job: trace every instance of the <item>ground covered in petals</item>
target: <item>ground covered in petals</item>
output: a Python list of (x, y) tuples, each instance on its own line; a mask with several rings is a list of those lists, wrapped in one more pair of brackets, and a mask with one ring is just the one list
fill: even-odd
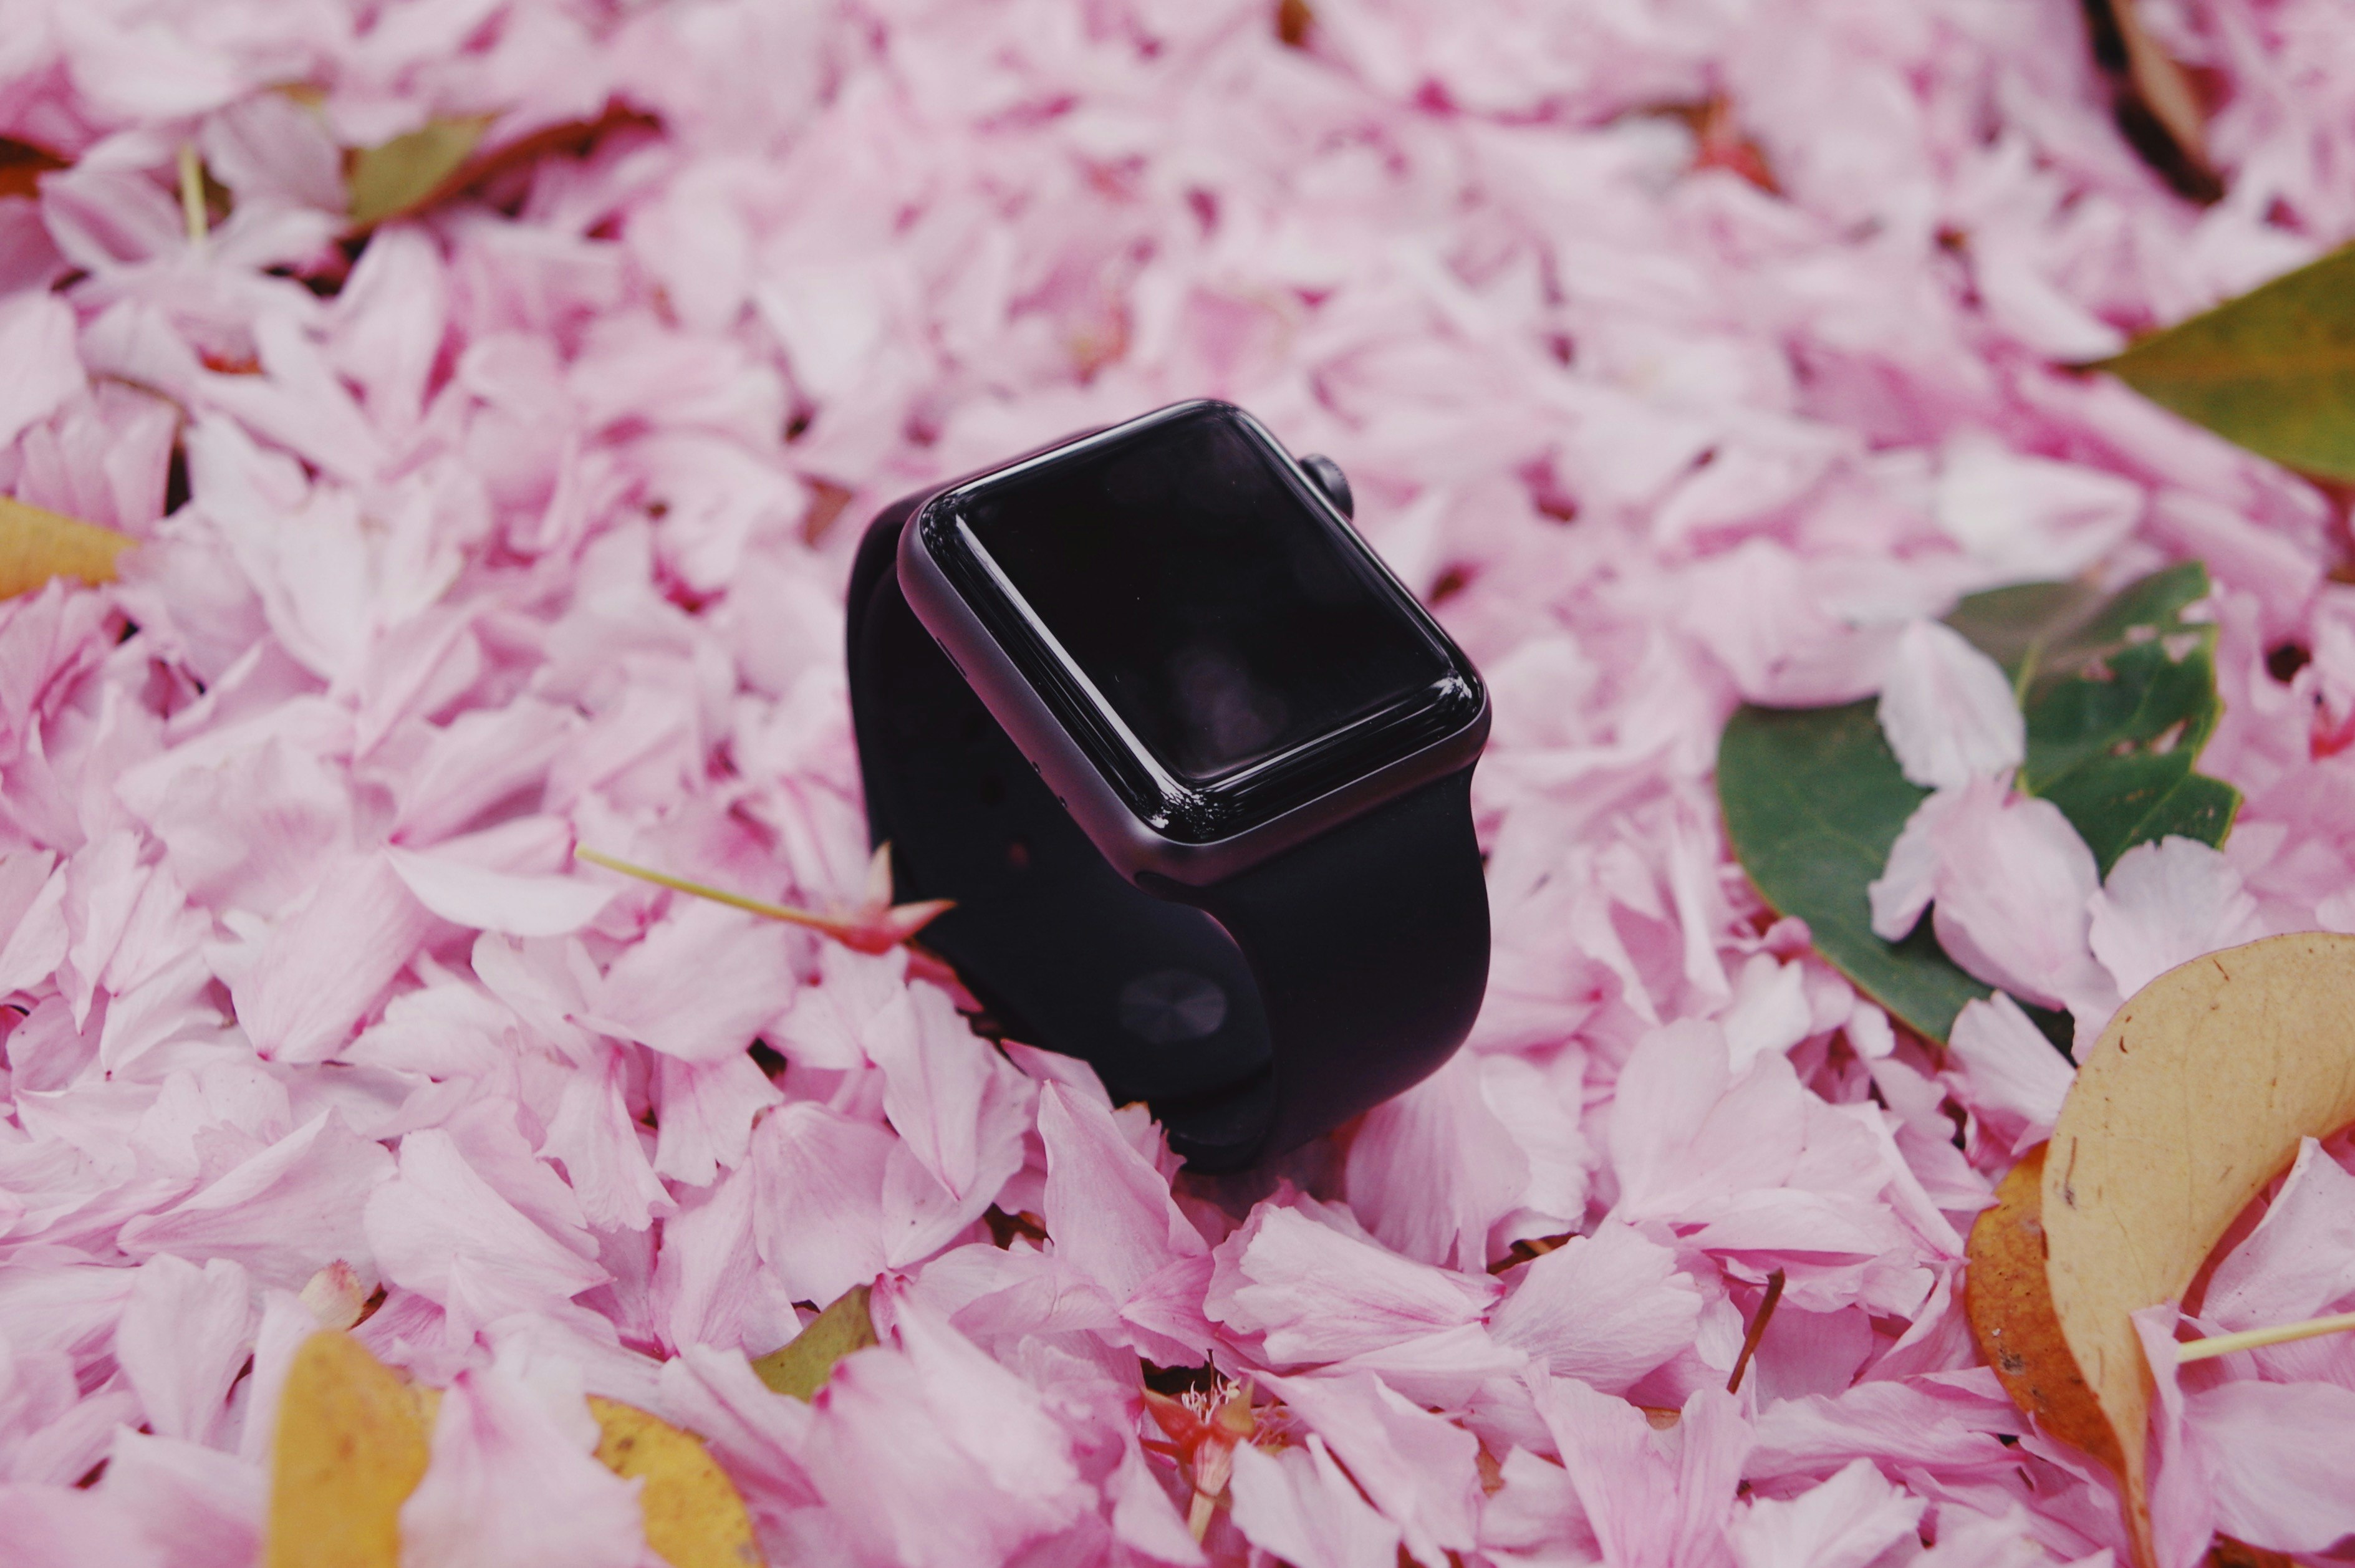
[[(1712, 782), (1717, 735), (1734, 705), (1868, 698), (1938, 809), (1875, 907), (1902, 932), (1931, 901), (1958, 960), (2087, 1028), (2169, 965), (2269, 932), (2355, 927), (2355, 592), (2334, 581), (2345, 521), (2325, 493), (2069, 366), (2279, 273), (2355, 231), (2355, 47), (2335, 0), (2149, 5), (2145, 22), (2211, 89), (2221, 203), (2174, 195), (2121, 136), (2072, 0), (1286, 0), (219, 2), (16, 0), (1, 15), (0, 491), (137, 538), (115, 585), (56, 585), (0, 606), (0, 1556), (16, 1564), (243, 1568), (258, 1549), (279, 1394), (294, 1349), (325, 1318), (443, 1397), (429, 1467), (400, 1516), (410, 1566), (645, 1563), (632, 1485), (594, 1463), (584, 1392), (640, 1405), (709, 1438), (776, 1563), (1526, 1564), (2041, 1564), (2126, 1550), (2102, 1473), (2025, 1428), (1960, 1315), (1962, 1239), (2000, 1174), (2049, 1127), (2072, 1070), (2019, 1007), (1975, 1003), (1943, 1050), (1897, 1028), (1764, 907), (1728, 854)], [(888, 499), (1061, 434), (1192, 395), (1225, 396), (1349, 472), (1363, 530), (1485, 669), (1497, 723), (1474, 789), (1497, 932), (1492, 986), (1469, 1048), (1425, 1085), (1252, 1178), (1178, 1176), (1154, 1124), (1071, 1061), (980, 1038), (924, 966), (577, 865), (574, 845), (821, 912), (860, 903), (868, 859), (845, 699), (840, 593), (859, 526)], [(2019, 718), (1937, 617), (1974, 589), (2085, 573), (2109, 583), (2203, 560), (2225, 715), (2200, 765), (2246, 796), (2223, 850), (2173, 838), (2096, 869), (2049, 804), (2005, 794)], [(2348, 1535), (2355, 1349), (2342, 1339), (2207, 1362), (2176, 1406), (2207, 1530), (2310, 1553)], [(2212, 1278), (2206, 1315), (2229, 1328), (2344, 1308), (2355, 1296), (2348, 1150), (2318, 1145)], [(459, 181), (368, 233), (352, 227), (351, 155), (436, 125), (481, 138)], [(860, 1285), (879, 1334), (810, 1404), (769, 1393), (748, 1365)]]

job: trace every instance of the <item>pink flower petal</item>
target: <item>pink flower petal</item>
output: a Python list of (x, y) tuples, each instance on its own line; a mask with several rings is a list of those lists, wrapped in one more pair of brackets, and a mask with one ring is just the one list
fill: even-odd
[(2217, 1530), (2263, 1549), (2286, 1552), (2323, 1552), (2355, 1532), (2355, 1503), (2335, 1458), (2355, 1430), (2355, 1391), (2326, 1382), (2276, 1383), (2249, 1381), (2231, 1382), (2191, 1394), (2185, 1401), (2183, 1417), (2189, 1435), (2212, 1471)]
[(115, 1355), (145, 1411), (147, 1426), (160, 1436), (203, 1443), (210, 1440), (226, 1417), (229, 1391), (240, 1375), (251, 1347), (254, 1317), (246, 1271), (224, 1257), (200, 1266), (166, 1253), (142, 1264), (116, 1328)]
[(741, 1053), (761, 1029), (778, 1015), (794, 994), (796, 983), (789, 957), (790, 935), (783, 925), (698, 900), (679, 899), (667, 918), (624, 952), (604, 976), (586, 1023), (688, 1061), (714, 1061)]
[(1305, 1445), (1270, 1456), (1247, 1444), (1235, 1449), (1231, 1487), (1234, 1524), (1251, 1542), (1295, 1568), (1391, 1568), (1401, 1543), (1401, 1531), (1365, 1502), (1320, 1438), (1311, 1435)]
[(1384, 1243), (1410, 1257), (1469, 1272), (1487, 1265), (1491, 1228), (1518, 1204), (1529, 1182), (1530, 1161), (1487, 1103), (1480, 1059), (1460, 1054), (1428, 1080), (1369, 1113), (1351, 1141), (1347, 1178), (1352, 1208)]
[(1879, 722), (1908, 780), (1933, 789), (1960, 788), (1976, 778), (2016, 769), (2025, 758), (2025, 719), (2002, 668), (1944, 623), (1919, 619), (1908, 623), (1896, 641), (1877, 708)]
[(1736, 1516), (1727, 1534), (1739, 1568), (1868, 1568), (1892, 1548), (1915, 1542), (1924, 1501), (1906, 1495), (1880, 1475), (1870, 1460), (1859, 1458), (1821, 1485), (1786, 1502), (1760, 1498)]
[(432, 1436), (432, 1457), (424, 1476), (400, 1509), (400, 1528), (405, 1554), (459, 1568), (640, 1568), (646, 1553), (637, 1487), (607, 1469), (594, 1456), (598, 1430), (584, 1403), (578, 1370), (559, 1364), (511, 1365), (505, 1357), (498, 1365), (460, 1373), (443, 1394)]
[(1472, 1323), (1483, 1316), (1500, 1288), (1486, 1277), (1459, 1275), (1390, 1253), (1363, 1235), (1343, 1211), (1263, 1203), (1242, 1228), (1215, 1250), (1216, 1267), (1204, 1310), (1233, 1334), (1260, 1336), (1271, 1365), (1292, 1366), (1333, 1361)]
[(1210, 1248), (1171, 1199), (1166, 1180), (1123, 1136), (1108, 1107), (1050, 1083), (1039, 1093), (1039, 1126), (1048, 1167), (1043, 1212), (1058, 1257), (1101, 1287), (1135, 1328), (1125, 1339), (1142, 1353), (1168, 1364), (1209, 1353), (1215, 1335), (1199, 1305), (1211, 1274)]
[(436, 856), (390, 848), (386, 853), (392, 868), (417, 900), (434, 914), (462, 926), (526, 937), (544, 937), (570, 933), (591, 923), (612, 899), (614, 891), (567, 877), (514, 875)]
[(1269, 1379), (1268, 1386), (1325, 1441), (1363, 1492), (1401, 1529), (1406, 1551), (1418, 1562), (1433, 1562), (1475, 1549), (1481, 1484), (1476, 1465), (1479, 1443), (1469, 1432), (1406, 1401), (1374, 1375), (1361, 1371), (1348, 1376)]
[(2121, 996), (2131, 996), (2165, 971), (2210, 952), (2239, 944), (2265, 934), (2255, 900), (2244, 890), (2241, 876), (2220, 851), (2194, 840), (2170, 836), (2161, 841), (2134, 846), (2118, 858), (2102, 889), (2089, 899), (2089, 941), (2093, 952), (2109, 972)]
[(548, 1310), (609, 1278), (606, 1271), (568, 1244), (570, 1238), (552, 1235), (505, 1199), (471, 1166), (447, 1132), (425, 1129), (402, 1139), (399, 1176), (378, 1189), (366, 1202), (366, 1231), (385, 1279), (426, 1296), (468, 1323), (478, 1325), (514, 1311)]
[(365, 1271), (373, 1253), (360, 1217), (373, 1192), (393, 1174), (393, 1160), (379, 1145), (351, 1133), (336, 1112), (324, 1111), (293, 1133), (234, 1166), (188, 1198), (158, 1212), (135, 1216), (122, 1226), (118, 1243), (133, 1257), (165, 1253), (186, 1258), (226, 1259), (241, 1264), (257, 1283), (299, 1290), (318, 1269), (339, 1259)]
[(1966, 1003), (1948, 1038), (1949, 1076), (1960, 1098), (2016, 1155), (2048, 1136), (2075, 1075), (2074, 1069), (2007, 994), (1998, 991), (1992, 997)]
[(0, 301), (0, 361), (13, 368), (4, 388), (0, 388), (0, 449), (8, 446), (26, 427), (48, 417), (68, 397), (82, 389), (85, 379), (76, 347), (77, 325), (73, 311), (61, 298), (45, 292), (25, 292)]
[(1527, 1265), (1509, 1295), (1491, 1317), (1491, 1330), (1499, 1342), (1528, 1351), (1560, 1377), (1574, 1378), (1606, 1393), (1621, 1393), (1692, 1339), (1701, 1312), (1702, 1297), (1689, 1278), (1678, 1271), (1676, 1254), (1622, 1222), (1607, 1221), (1592, 1237), (1574, 1237)]

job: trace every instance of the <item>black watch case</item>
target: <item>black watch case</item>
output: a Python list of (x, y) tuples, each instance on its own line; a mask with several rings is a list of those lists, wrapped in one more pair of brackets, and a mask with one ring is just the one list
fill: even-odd
[(1469, 661), (1359, 537), (1323, 488), (1249, 413), (1226, 403), (1198, 400), (1066, 442), (948, 486), (915, 509), (898, 540), (898, 580), (916, 616), (1105, 859), (1128, 877), (1203, 886), (1220, 881), (1476, 760), (1490, 728), (1487, 689)]

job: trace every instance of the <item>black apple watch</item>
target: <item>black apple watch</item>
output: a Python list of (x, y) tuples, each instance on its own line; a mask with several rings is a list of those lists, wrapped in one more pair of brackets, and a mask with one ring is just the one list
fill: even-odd
[(1229, 1171), (1299, 1144), (1422, 1080), (1458, 1048), (1478, 1010), (1489, 961), (1489, 913), (1467, 792), (1490, 721), (1485, 688), (1469, 661), (1355, 533), (1348, 483), (1329, 459), (1295, 460), (1249, 414), (1223, 403), (1194, 400), (1070, 440), (884, 509), (864, 537), (849, 585), (847, 667), (872, 838), (892, 844), (897, 898), (955, 901), (922, 934), (1012, 1038), (1088, 1060), (1118, 1100), (1147, 1100), (1195, 1168)]

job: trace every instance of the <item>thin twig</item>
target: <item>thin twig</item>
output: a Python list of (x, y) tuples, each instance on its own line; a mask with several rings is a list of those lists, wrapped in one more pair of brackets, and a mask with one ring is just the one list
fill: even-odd
[(178, 159), (179, 190), (187, 235), (191, 247), (200, 251), (206, 246), (208, 235), (208, 222), (205, 197), (203, 166), (197, 148), (193, 143), (185, 143), (179, 147)]
[(2220, 1335), (2184, 1342), (2175, 1347), (2178, 1361), (2190, 1361), (2339, 1332), (2355, 1329), (2355, 1312), (2327, 1316), (2294, 1323)]
[(1742, 1349), (1727, 1386), (1728, 1393), (1737, 1392), (1786, 1284), (1785, 1271), (1778, 1267), (1767, 1276), (1764, 1293), (1758, 1310), (1748, 1328)]

